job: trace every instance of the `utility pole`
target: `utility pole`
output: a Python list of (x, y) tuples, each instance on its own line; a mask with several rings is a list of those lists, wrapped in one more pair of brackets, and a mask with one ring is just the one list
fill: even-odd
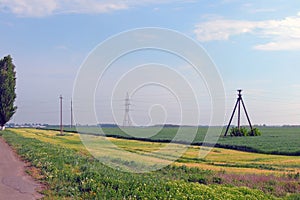
[(70, 119), (71, 117), (70, 122), (70, 128), (74, 127), (73, 126), (73, 112), (72, 99), (71, 100), (71, 106), (70, 111), (71, 109)]
[(233, 118), (237, 107), (238, 107), (238, 129), (240, 132), (240, 108), (241, 102), (243, 107), (243, 108), (247, 118), (249, 125), (251, 129), (252, 132), (253, 130), (253, 128), (248, 114), (244, 103), (242, 97), (242, 93), (241, 95), (242, 90), (241, 89), (237, 90), (238, 92), (238, 97), (235, 105), (230, 119), (224, 135), (225, 137), (227, 134), (229, 129)]
[(63, 132), (63, 120), (62, 117), (63, 119), (62, 108), (62, 102), (63, 98), (61, 94), (59, 98), (60, 98), (60, 133), (62, 136)]
[(130, 105), (131, 105), (128, 92), (127, 92), (125, 100), (125, 111), (123, 123), (124, 128), (126, 126), (131, 126), (132, 122), (131, 124), (131, 121), (129, 113), (130, 109)]

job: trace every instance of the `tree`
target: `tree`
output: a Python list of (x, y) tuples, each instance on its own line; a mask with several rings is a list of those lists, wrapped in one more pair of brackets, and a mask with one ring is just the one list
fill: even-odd
[(5, 130), (5, 124), (9, 121), (16, 111), (17, 107), (13, 105), (16, 98), (15, 87), (16, 89), (16, 76), (15, 67), (13, 63), (12, 64), (12, 59), (10, 55), (7, 56), (0, 60), (0, 126), (1, 130)]

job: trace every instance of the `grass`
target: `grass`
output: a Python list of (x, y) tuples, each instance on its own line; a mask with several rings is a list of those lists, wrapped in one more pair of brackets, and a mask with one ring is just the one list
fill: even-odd
[[(215, 138), (217, 141), (216, 147), (231, 149), (250, 152), (281, 155), (289, 155), (300, 156), (300, 150), (299, 146), (300, 142), (300, 127), (258, 127), (262, 134), (262, 136), (252, 137), (225, 137)], [(169, 142), (175, 138), (174, 142), (181, 143), (185, 143), (190, 140), (196, 145), (201, 145), (205, 137), (208, 127), (199, 127), (194, 139), (191, 139), (194, 128), (190, 127), (183, 127), (183, 134), (177, 134), (178, 128), (175, 127), (171, 128), (169, 127), (160, 129), (151, 127), (152, 128), (125, 128), (126, 133), (118, 128), (104, 128), (102, 129), (106, 136), (116, 137), (117, 138), (134, 139), (157, 142)], [(80, 133), (99, 134), (99, 127), (80, 127)], [(65, 128), (66, 131), (77, 131), (73, 128)], [(215, 127), (211, 127), (212, 130), (220, 128)], [(52, 129), (56, 129), (58, 127), (49, 127)], [(152, 135), (157, 132), (158, 134)]]
[[(153, 142), (147, 142), (135, 140), (128, 140), (117, 138), (105, 138), (100, 136), (96, 136), (84, 135), (85, 140), (90, 139), (93, 143), (88, 143), (85, 147), (82, 142), (79, 134), (69, 134), (65, 136), (58, 136), (56, 131), (50, 131), (35, 129), (13, 129), (12, 131), (17, 133), (25, 137), (38, 139), (38, 140), (54, 144), (58, 144), (64, 147), (71, 148), (83, 154), (87, 155), (90, 153), (86, 148), (87, 146), (94, 155), (102, 156), (94, 150), (101, 152), (105, 152), (104, 156), (110, 151), (110, 156), (115, 155), (115, 158), (120, 158), (119, 151), (113, 149), (104, 142), (107, 139), (119, 148), (137, 155), (142, 155), (148, 161), (159, 163), (168, 163), (174, 160), (177, 156), (173, 156), (176, 149), (182, 150), (186, 150), (183, 154), (174, 164), (179, 165), (184, 165), (217, 171), (223, 171), (243, 173), (254, 173), (269, 174), (274, 173), (278, 174), (291, 173), (296, 173), (300, 172), (300, 156), (271, 155), (255, 153), (244, 152), (227, 149), (217, 148), (212, 149), (205, 158), (199, 158), (200, 146), (191, 146), (185, 149), (186, 145), (176, 144), (171, 144), (169, 149), (162, 151), (157, 151), (167, 145), (165, 143)], [(127, 161), (133, 161), (133, 159), (128, 159)], [(134, 157), (135, 161), (139, 160)]]
[[(31, 162), (32, 166), (40, 170), (40, 179), (48, 185), (48, 189), (44, 191), (45, 199), (279, 199), (274, 196), (263, 192), (257, 189), (251, 189), (247, 187), (240, 187), (221, 185), (221, 178), (215, 176), (211, 172), (201, 170), (197, 168), (175, 167), (168, 167), (156, 172), (141, 174), (126, 173), (107, 167), (97, 160), (90, 157), (91, 156), (81, 154), (81, 148), (72, 148), (74, 144), (67, 143), (65, 147), (60, 139), (56, 144), (52, 137), (62, 137), (60, 136), (54, 136), (50, 133), (50, 139), (51, 143), (37, 139), (33, 137), (26, 137), (6, 130), (3, 135), (4, 139), (17, 150), (18, 153), (25, 159)], [(207, 185), (199, 183), (199, 175), (208, 182), (208, 177), (213, 176), (212, 181), (213, 184)], [(70, 138), (74, 136), (62, 136), (68, 138)], [(39, 138), (44, 133), (39, 133)]]
[[(51, 131), (32, 129), (13, 129), (5, 132), (3, 136), (18, 152), (25, 159), (30, 161), (32, 165), (42, 172), (35, 176), (50, 186), (45, 192), (46, 196), (50, 199), (64, 198), (101, 199), (152, 199), (184, 199), (184, 197), (191, 199), (248, 199), (275, 199), (275, 196), (282, 198), (299, 198), (300, 186), (299, 181), (300, 157), (293, 156), (271, 155), (243, 152), (225, 149), (215, 148), (204, 158), (198, 159), (199, 147), (195, 146), (188, 148), (186, 153), (177, 161), (173, 164), (155, 172), (140, 174), (125, 173), (103, 165), (100, 161), (92, 157), (81, 142), (79, 135), (69, 133), (64, 136), (59, 136), (57, 131)], [(119, 147), (138, 154), (143, 154), (149, 160), (157, 162), (168, 162), (169, 157), (156, 151), (167, 144), (110, 138), (109, 140)], [(146, 163), (139, 163), (134, 160), (128, 160), (118, 157), (120, 159), (110, 158), (117, 165), (140, 166)], [(104, 140), (102, 136), (89, 136), (98, 144)], [(111, 150), (104, 147), (103, 151)], [(171, 144), (176, 146), (181, 144)]]

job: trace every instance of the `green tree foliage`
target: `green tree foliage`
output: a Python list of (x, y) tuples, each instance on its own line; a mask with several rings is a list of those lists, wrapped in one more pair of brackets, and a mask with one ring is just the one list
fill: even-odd
[(16, 111), (17, 107), (13, 105), (16, 98), (15, 87), (16, 89), (16, 76), (15, 67), (13, 63), (12, 64), (12, 59), (10, 55), (7, 56), (0, 60), (0, 125), (1, 129), (4, 129), (5, 125), (11, 118)]

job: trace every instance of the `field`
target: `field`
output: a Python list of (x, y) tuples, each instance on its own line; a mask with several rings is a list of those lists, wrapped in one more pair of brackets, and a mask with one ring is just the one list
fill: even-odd
[[(216, 138), (217, 143), (215, 147), (220, 147), (250, 152), (283, 155), (291, 155), (300, 156), (300, 127), (259, 127), (259, 129), (262, 133), (262, 136), (256, 137), (224, 137)], [(106, 136), (118, 137), (128, 139), (137, 139), (146, 141), (163, 142), (170, 142), (176, 136), (175, 142), (180, 143), (185, 143), (191, 136), (191, 132), (196, 128), (188, 127), (183, 127), (183, 134), (177, 134), (178, 128), (174, 128), (166, 127), (168, 128), (163, 128), (156, 134), (152, 136), (153, 132), (157, 131), (159, 128), (126, 128), (125, 131), (134, 134), (130, 135), (127, 134), (119, 128), (102, 128), (103, 131)], [(191, 143), (197, 145), (202, 144), (208, 127), (199, 127), (197, 133)], [(100, 134), (99, 127), (79, 127), (80, 133), (96, 134)], [(69, 131), (74, 132), (76, 129), (65, 128), (65, 131)], [(58, 130), (58, 127), (53, 127), (49, 129)], [(214, 127), (211, 129), (220, 129), (220, 127)], [(224, 134), (224, 128), (221, 133)]]
[[(272, 155), (244, 152), (219, 148), (215, 148), (203, 159), (198, 158), (199, 146), (192, 146), (175, 162), (171, 165), (154, 172), (139, 174), (123, 172), (103, 165), (100, 161), (92, 157), (81, 142), (79, 134), (67, 133), (61, 137), (57, 131), (52, 131), (32, 129), (12, 129), (4, 132), (3, 136), (17, 151), (22, 157), (30, 162), (32, 167), (28, 167), (28, 172), (49, 186), (44, 192), (49, 199), (57, 198), (84, 199), (200, 199), (275, 199), (279, 198), (292, 199), (299, 199), (300, 185), (299, 181), (300, 163), (300, 156)], [(155, 151), (165, 145), (165, 143), (109, 138), (111, 142), (120, 148), (146, 156), (151, 160), (163, 163), (169, 161), (170, 157)], [(129, 162), (124, 159), (111, 159), (115, 164), (136, 166), (144, 164)], [(88, 135), (96, 142), (102, 142), (105, 138), (101, 136)], [(185, 144), (171, 144), (174, 149)], [(107, 152), (112, 150), (104, 146), (101, 150)]]

